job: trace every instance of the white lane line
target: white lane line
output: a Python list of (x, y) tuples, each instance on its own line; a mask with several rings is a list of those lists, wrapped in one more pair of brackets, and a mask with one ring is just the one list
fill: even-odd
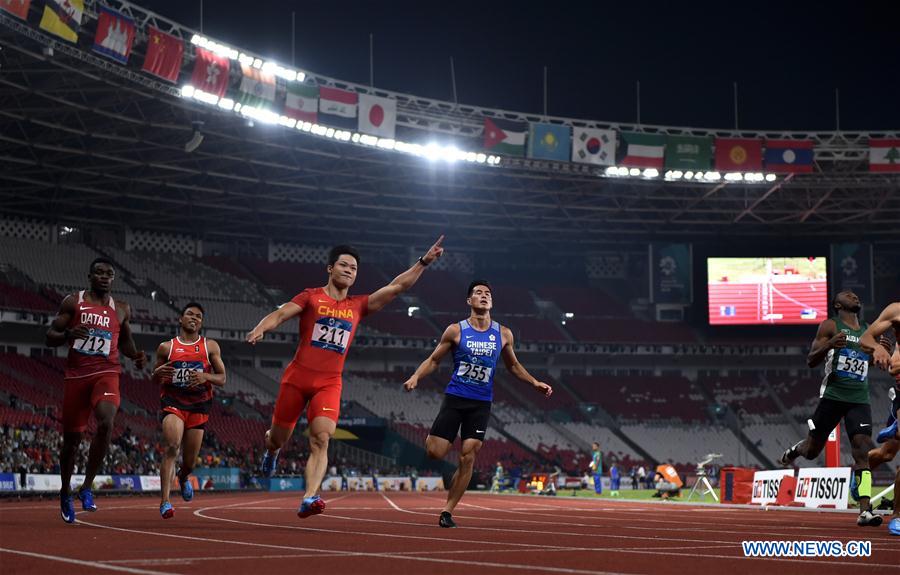
[(168, 571), (155, 571), (119, 566), (109, 565), (91, 561), (86, 561), (41, 553), (35, 553), (7, 548), (0, 547), (0, 553), (7, 553), (19, 555), (46, 560), (72, 564), (100, 569), (144, 575), (173, 575)]

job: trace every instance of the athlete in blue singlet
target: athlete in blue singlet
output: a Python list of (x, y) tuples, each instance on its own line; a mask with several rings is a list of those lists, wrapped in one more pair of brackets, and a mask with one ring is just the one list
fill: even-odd
[(471, 309), (469, 318), (447, 327), (439, 343), (433, 352), (404, 384), (405, 391), (412, 391), (417, 385), (419, 379), (435, 371), (446, 354), (453, 349), (454, 368), (450, 381), (446, 388), (444, 401), (427, 438), (425, 448), (430, 458), (443, 459), (459, 434), (462, 441), (458, 468), (454, 474), (448, 492), (447, 502), (439, 518), (439, 525), (446, 528), (455, 527), (451, 514), (463, 495), (470, 481), (476, 456), (485, 438), (493, 396), (493, 382), (498, 360), (502, 358), (508, 370), (519, 379), (532, 385), (534, 389), (549, 397), (552, 393), (551, 386), (532, 377), (515, 357), (512, 331), (491, 320), (492, 296), (489, 282), (477, 280), (471, 283), (467, 292), (467, 302)]

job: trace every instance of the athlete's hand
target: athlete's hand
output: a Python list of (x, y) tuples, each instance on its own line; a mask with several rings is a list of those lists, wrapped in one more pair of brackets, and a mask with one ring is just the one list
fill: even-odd
[(135, 367), (139, 370), (143, 370), (147, 362), (147, 357), (145, 352), (142, 349), (137, 355), (131, 358), (134, 363)]
[(846, 347), (847, 341), (846, 334), (843, 332), (839, 332), (828, 341), (829, 348), (833, 348), (838, 349)]
[(427, 252), (422, 258), (426, 264), (430, 264), (434, 261), (442, 256), (444, 249), (441, 245), (445, 235), (441, 235), (434, 244)]
[(73, 329), (68, 329), (65, 331), (67, 339), (71, 342), (81, 339), (86, 339), (89, 335), (89, 331), (87, 327), (83, 325), (81, 325)]
[(258, 327), (256, 327), (248, 333), (246, 337), (246, 341), (252, 345), (255, 345), (259, 341), (263, 339), (265, 332)]
[(417, 387), (418, 381), (416, 377), (410, 377), (405, 383), (404, 381), (403, 387), (406, 392), (410, 392)]
[(535, 381), (533, 385), (534, 389), (549, 398), (552, 394), (553, 390), (551, 386), (543, 382), (539, 381)]
[(873, 360), (875, 365), (879, 368), (885, 370), (890, 369), (891, 359), (891, 355), (880, 345), (876, 345), (873, 351)]
[(174, 378), (175, 369), (170, 362), (169, 363), (165, 363), (156, 368), (153, 372), (152, 375), (158, 382), (163, 383), (171, 383), (173, 376)]
[(207, 373), (194, 370), (192, 369), (188, 375), (188, 383), (187, 388), (193, 388), (208, 384), (209, 379), (209, 375)]

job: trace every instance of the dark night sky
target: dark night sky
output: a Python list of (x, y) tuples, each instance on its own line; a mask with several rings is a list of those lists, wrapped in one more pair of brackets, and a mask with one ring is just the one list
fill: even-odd
[[(738, 81), (740, 127), (758, 129), (835, 130), (834, 89), (839, 88), (842, 130), (900, 130), (900, 32), (888, 13), (889, 1), (844, 2), (831, 8), (813, 2), (580, 2), (561, 0), (550, 2), (434, 2), (323, 0), (205, 0), (204, 33), (221, 41), (290, 63), (291, 11), (297, 11), (296, 62), (300, 68), (350, 81), (369, 82), (369, 32), (375, 36), (375, 85), (380, 88), (452, 100), (449, 58), (454, 57), (460, 103), (542, 113), (542, 68), (549, 66), (549, 114), (607, 121), (635, 122), (635, 81), (641, 81), (641, 123), (724, 128), (734, 127), (732, 82)], [(186, 25), (199, 27), (200, 0), (136, 0), (144, 6)]]

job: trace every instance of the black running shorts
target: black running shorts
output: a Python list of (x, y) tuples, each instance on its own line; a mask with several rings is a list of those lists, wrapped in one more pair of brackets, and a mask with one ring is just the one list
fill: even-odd
[(458, 433), (463, 440), (471, 438), (483, 441), (489, 420), (491, 408), (491, 402), (464, 398), (446, 393), (439, 412), (431, 428), (430, 435), (443, 438), (453, 443)]
[(827, 441), (828, 437), (837, 424), (843, 419), (846, 433), (850, 439), (857, 435), (864, 435), (871, 438), (872, 430), (872, 416), (870, 404), (851, 403), (838, 401), (822, 397), (812, 417), (808, 422), (810, 435), (822, 441)]

